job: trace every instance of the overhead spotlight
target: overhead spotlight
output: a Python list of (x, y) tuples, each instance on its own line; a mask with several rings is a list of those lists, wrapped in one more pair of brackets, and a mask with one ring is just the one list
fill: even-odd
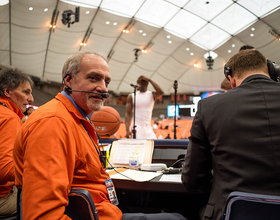
[[(71, 10), (65, 10), (62, 15), (62, 19), (61, 20), (64, 25), (68, 25), (68, 29), (72, 23), (73, 25), (75, 22), (79, 22), (79, 19), (80, 7), (76, 7), (75, 9), (75, 13)], [(70, 20), (74, 17), (74, 21)]]
[(129, 33), (130, 31), (130, 30), (136, 22), (133, 18), (132, 18), (127, 26), (123, 29), (123, 33)]
[(135, 53), (134, 52), (135, 58), (134, 62), (137, 62), (138, 60), (139, 52), (140, 52), (142, 51), (138, 48), (136, 48), (133, 50)]
[(87, 42), (93, 30), (93, 28), (88, 28), (82, 42), (80, 44), (81, 48), (82, 46), (86, 46), (87, 44)]
[(53, 31), (53, 33), (56, 27), (56, 23), (58, 18), (59, 12), (58, 10), (54, 9), (51, 21), (51, 24), (49, 26), (49, 31)]
[(147, 53), (150, 48), (151, 50), (151, 48), (154, 44), (155, 43), (151, 41), (142, 49), (142, 53)]
[(209, 55), (206, 60), (206, 61), (208, 68), (208, 70), (212, 70), (213, 68), (212, 67), (214, 63), (214, 60), (210, 54), (210, 53), (209, 51)]

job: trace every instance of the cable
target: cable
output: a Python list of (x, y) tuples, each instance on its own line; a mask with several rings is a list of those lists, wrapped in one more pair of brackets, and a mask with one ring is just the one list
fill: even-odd
[(186, 159), (182, 158), (178, 160), (173, 163), (170, 167), (172, 167), (179, 162), (184, 160)]

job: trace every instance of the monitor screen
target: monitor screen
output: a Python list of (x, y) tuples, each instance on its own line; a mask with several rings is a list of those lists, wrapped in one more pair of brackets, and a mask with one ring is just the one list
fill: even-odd
[(223, 92), (206, 92), (201, 94), (201, 99), (209, 97), (213, 95), (219, 94)]
[[(174, 117), (175, 115), (175, 105), (168, 105), (167, 108), (167, 117)], [(179, 114), (179, 107), (180, 106), (176, 105), (176, 116), (180, 115)]]

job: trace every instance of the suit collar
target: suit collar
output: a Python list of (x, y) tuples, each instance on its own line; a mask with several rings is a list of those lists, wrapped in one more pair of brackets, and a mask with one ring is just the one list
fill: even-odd
[(260, 74), (255, 74), (250, 76), (246, 78), (245, 78), (241, 84), (241, 85), (251, 81), (254, 80), (264, 79), (265, 80), (273, 80), (268, 77), (264, 75)]

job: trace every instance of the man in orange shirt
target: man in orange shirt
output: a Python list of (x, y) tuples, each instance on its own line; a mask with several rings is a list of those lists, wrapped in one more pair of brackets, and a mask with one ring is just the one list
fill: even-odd
[(15, 186), (14, 188), (14, 166), (12, 156), (13, 148), (16, 136), (22, 124), (21, 119), (24, 116), (22, 112), (26, 111), (26, 106), (33, 101), (32, 91), (31, 87), (33, 83), (29, 76), (25, 75), (18, 69), (11, 67), (7, 67), (2, 70), (0, 74), (0, 144), (0, 216), (16, 214), (16, 205), (17, 191)]
[[(17, 187), (22, 187), (22, 214), (23, 220), (44, 219), (59, 219), (63, 220), (70, 219), (65, 213), (65, 208), (68, 204), (68, 194), (72, 188), (79, 188), (86, 189), (91, 195), (98, 211), (98, 216), (100, 220), (115, 220), (128, 219), (132, 216), (123, 217), (121, 210), (117, 207), (115, 198), (111, 198), (112, 192), (108, 193), (106, 185), (109, 187), (112, 182), (105, 169), (101, 154), (98, 147), (98, 142), (94, 127), (89, 119), (92, 112), (97, 111), (101, 109), (105, 100), (108, 96), (108, 88), (111, 78), (108, 65), (104, 56), (97, 52), (93, 51), (80, 51), (70, 57), (65, 63), (62, 72), (64, 90), (53, 99), (33, 112), (22, 127), (16, 139), (14, 149), (15, 173), (15, 183)], [(167, 213), (167, 218), (163, 218), (160, 212), (157, 219), (171, 219)], [(181, 215), (175, 214), (176, 219), (185, 219)]]

